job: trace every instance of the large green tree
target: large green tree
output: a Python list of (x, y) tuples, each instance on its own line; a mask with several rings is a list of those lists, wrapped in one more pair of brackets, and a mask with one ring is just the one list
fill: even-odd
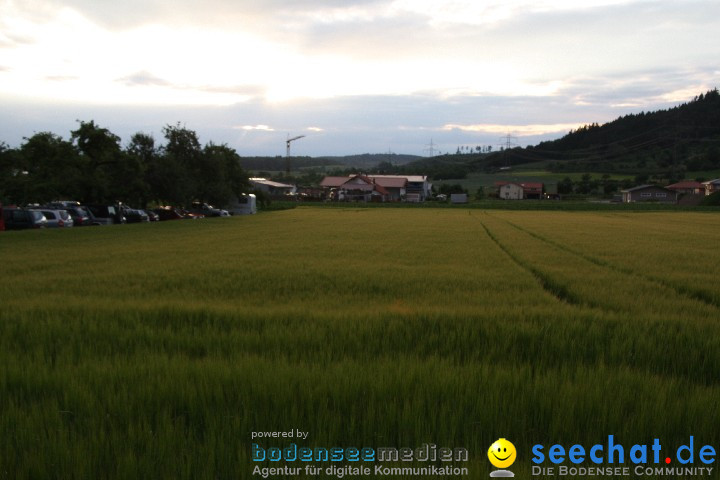
[(78, 128), (72, 132), (70, 141), (49, 132), (38, 133), (26, 139), (20, 148), (14, 150), (0, 143), (0, 201), (8, 203), (41, 203), (62, 199), (78, 200), (87, 203), (108, 203), (123, 202), (135, 206), (145, 206), (149, 203), (187, 205), (196, 199), (221, 206), (248, 187), (247, 177), (240, 166), (240, 159), (236, 151), (224, 144), (218, 145), (210, 143), (202, 147), (196, 133), (179, 124), (167, 126), (162, 130), (167, 144), (159, 148), (151, 135), (136, 132), (125, 149), (121, 148), (121, 139), (106, 128), (101, 127), (92, 121), (79, 121)]
[(237, 196), (249, 187), (247, 177), (240, 166), (240, 158), (236, 151), (226, 145), (217, 145), (210, 143), (204, 146), (200, 172), (198, 172), (198, 188), (195, 199), (217, 205), (226, 205), (232, 197)]
[(84, 174), (83, 163), (77, 150), (73, 144), (50, 132), (40, 132), (25, 140), (14, 159), (12, 168), (14, 174), (11, 188), (13, 199), (16, 203), (21, 204), (32, 202), (46, 202), (59, 199), (78, 198), (81, 192), (80, 185)]
[(123, 154), (120, 144), (120, 138), (107, 129), (97, 126), (93, 120), (88, 122), (80, 121), (79, 128), (71, 132), (71, 138), (75, 143), (80, 153), (83, 166), (83, 175), (79, 186), (82, 190), (80, 197), (83, 201), (92, 203), (107, 202), (114, 202), (122, 199), (117, 197), (123, 192), (116, 186), (122, 184), (126, 178), (118, 178), (118, 171), (122, 169), (120, 165), (123, 161)]
[(178, 124), (163, 127), (163, 133), (167, 142), (163, 149), (163, 153), (158, 160), (154, 177), (156, 181), (155, 192), (159, 199), (172, 204), (188, 205), (196, 196), (198, 175), (201, 170), (203, 151), (196, 133), (182, 126)]

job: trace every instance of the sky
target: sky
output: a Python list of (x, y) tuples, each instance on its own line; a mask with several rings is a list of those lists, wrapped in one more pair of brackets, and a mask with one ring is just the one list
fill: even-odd
[(716, 0), (262, 0), (0, 0), (0, 141), (14, 148), (36, 132), (50, 131), (67, 139), (80, 121), (92, 121), (121, 137), (125, 145), (136, 131), (152, 134), (161, 145), (163, 126), (180, 124), (197, 132), (202, 143), (225, 143), (242, 155), (285, 155), (286, 138), (305, 135), (292, 143), (291, 154), (307, 156), (389, 153), (425, 155), (456, 151), (459, 146), (498, 146), (508, 143), (525, 146), (560, 137), (576, 127), (593, 122), (601, 124), (627, 114), (672, 107), (720, 85), (720, 2)]

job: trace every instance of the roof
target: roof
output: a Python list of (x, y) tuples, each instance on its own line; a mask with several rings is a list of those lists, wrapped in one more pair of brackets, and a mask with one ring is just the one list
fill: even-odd
[(695, 181), (682, 181), (668, 186), (665, 188), (672, 189), (697, 189), (702, 188), (702, 183)]
[(373, 178), (385, 178), (389, 179), (392, 178), (405, 179), (411, 183), (421, 183), (427, 181), (427, 176), (423, 175), (368, 175), (368, 177)]
[(390, 177), (382, 177), (376, 176), (378, 177), (373, 177), (376, 184), (382, 186), (386, 188), (400, 188), (405, 187), (408, 182), (405, 177), (400, 178)]
[(346, 176), (339, 177), (341, 176), (327, 176), (320, 182), (320, 186), (325, 187), (338, 187), (342, 185), (351, 178)]
[(389, 195), (390, 193), (388, 190), (381, 185), (377, 184), (375, 184), (375, 189), (373, 189), (383, 195)]
[(347, 176), (325, 176), (319, 185), (325, 187), (337, 188), (354, 179), (360, 179), (369, 184), (375, 184), (380, 185), (386, 188), (400, 188), (405, 187), (407, 183), (420, 182), (425, 182), (428, 176), (416, 175), (410, 175), (406, 176), (400, 175), (367, 175), (358, 174)]
[(715, 179), (713, 180), (707, 181), (702, 183), (702, 185), (716, 184), (720, 184), (720, 179)]
[(524, 182), (520, 183), (516, 182), (500, 181), (496, 181), (494, 186), (501, 188), (508, 185), (513, 185), (517, 186), (521, 188), (525, 191), (537, 190), (542, 191), (544, 184), (536, 182)]
[(668, 190), (668, 188), (656, 185), (641, 185), (639, 186), (634, 187), (627, 189), (621, 191), (624, 192), (632, 192), (651, 188), (653, 189)]
[(285, 184), (268, 180), (264, 178), (249, 178), (249, 181), (252, 183), (265, 185), (274, 187), (279, 188), (294, 188), (294, 186), (293, 185)]

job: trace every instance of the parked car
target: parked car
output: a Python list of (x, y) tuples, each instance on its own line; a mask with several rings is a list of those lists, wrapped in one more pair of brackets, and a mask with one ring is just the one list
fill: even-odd
[(119, 208), (114, 205), (88, 205), (86, 206), (95, 219), (92, 220), (94, 224), (106, 224), (106, 225), (126, 223), (126, 218), (121, 212)]
[(47, 228), (60, 228), (73, 227), (74, 221), (66, 210), (62, 209), (31, 209), (34, 211), (42, 213), (45, 217), (47, 222), (46, 225)]
[(151, 210), (144, 210), (148, 216), (150, 222), (155, 222), (160, 220), (160, 218), (158, 214)]
[(202, 215), (206, 217), (211, 217), (230, 216), (227, 210), (219, 209), (212, 206), (206, 203), (193, 202), (188, 212), (193, 214)]
[(126, 219), (126, 223), (133, 223), (150, 222), (149, 218), (146, 212), (140, 209), (123, 208), (122, 212)]
[(160, 221), (175, 220), (180, 220), (186, 218), (182, 214), (175, 209), (171, 208), (157, 208), (152, 211), (158, 215)]
[(16, 230), (40, 228), (46, 228), (47, 220), (41, 212), (14, 207), (3, 207), (3, 218), (6, 230)]
[(75, 226), (83, 226), (92, 225), (92, 217), (88, 210), (79, 203), (81, 202), (73, 201), (55, 201), (48, 204), (47, 207), (51, 207), (57, 209), (65, 209), (71, 217)]
[(197, 213), (184, 209), (176, 209), (182, 216), (183, 214), (183, 218), (190, 219), (198, 219), (205, 218), (205, 215), (201, 213)]

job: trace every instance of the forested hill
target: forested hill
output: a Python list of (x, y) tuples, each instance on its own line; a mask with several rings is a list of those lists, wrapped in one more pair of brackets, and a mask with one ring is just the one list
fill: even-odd
[[(504, 160), (513, 164), (547, 160), (555, 161), (551, 168), (562, 170), (634, 170), (651, 168), (670, 169), (679, 171), (711, 169), (720, 167), (720, 94), (714, 89), (693, 99), (689, 102), (670, 109), (626, 115), (604, 125), (593, 124), (582, 127), (557, 140), (544, 142), (534, 147), (515, 149), (508, 153), (509, 159)], [(500, 156), (495, 156), (492, 161), (502, 163)]]
[[(293, 157), (290, 161), (293, 170), (316, 167), (343, 167), (366, 168), (373, 167), (380, 164), (387, 164), (393, 166), (402, 165), (422, 158), (417, 156), (390, 153), (376, 154), (366, 154), (343, 156), (301, 157)], [(278, 156), (276, 157), (242, 157), (241, 162), (242, 168), (252, 171), (283, 171), (287, 169), (288, 165), (288, 158)]]
[(690, 102), (665, 110), (626, 115), (604, 125), (590, 124), (573, 131), (559, 139), (524, 148), (516, 148), (492, 153), (444, 155), (419, 160), (402, 168), (403, 173), (427, 173), (436, 178), (464, 178), (469, 172), (480, 171), (492, 172), (504, 168), (511, 168), (518, 165), (542, 162), (542, 168), (557, 172), (611, 172), (646, 175), (660, 175), (666, 178), (684, 178), (686, 172), (720, 169), (720, 94), (714, 89), (695, 98)]

